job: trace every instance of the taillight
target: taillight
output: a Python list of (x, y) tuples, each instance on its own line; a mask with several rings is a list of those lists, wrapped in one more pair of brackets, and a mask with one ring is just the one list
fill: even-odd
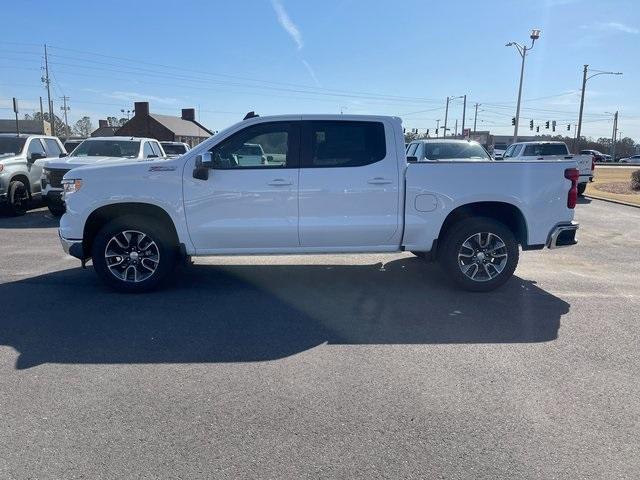
[(564, 178), (571, 180), (571, 187), (568, 193), (567, 198), (567, 207), (570, 209), (574, 209), (577, 203), (578, 193), (577, 187), (579, 175), (579, 171), (575, 168), (565, 169), (564, 174)]
[(594, 156), (592, 156), (592, 160), (591, 171), (593, 172), (595, 168), (596, 157)]

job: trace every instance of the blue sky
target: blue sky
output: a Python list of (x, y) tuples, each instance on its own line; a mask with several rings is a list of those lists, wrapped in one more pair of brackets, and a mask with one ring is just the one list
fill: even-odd
[[(480, 103), (478, 128), (501, 134), (512, 133), (520, 58), (514, 49), (503, 46), (510, 41), (527, 42), (531, 27), (542, 29), (542, 36), (527, 59), (520, 133), (528, 133), (529, 119), (539, 124), (556, 119), (562, 132), (577, 119), (582, 66), (624, 72), (623, 77), (599, 76), (588, 81), (583, 134), (596, 137), (611, 135), (611, 112), (620, 110), (619, 129), (640, 142), (640, 3), (636, 0), (612, 0), (460, 1), (456, 2), (349, 0), (258, 0), (227, 2), (112, 1), (92, 9), (86, 1), (51, 2), (6, 0), (3, 6), (3, 26), (0, 38), (0, 117), (11, 117), (10, 97), (17, 96), (25, 113), (37, 107), (39, 95), (46, 95), (41, 83), (42, 43), (50, 45), (53, 93), (58, 112), (60, 95), (70, 96), (70, 120), (89, 114), (95, 126), (99, 117), (118, 116), (136, 100), (148, 100), (156, 113), (177, 114), (182, 107), (197, 107), (201, 122), (215, 130), (236, 122), (250, 109), (262, 114), (297, 113), (370, 113), (402, 116), (406, 128), (435, 129), (437, 119), (444, 119), (445, 96), (468, 95), (468, 119), (472, 118), (474, 102)], [(459, 99), (451, 105), (450, 126), (463, 115)]]

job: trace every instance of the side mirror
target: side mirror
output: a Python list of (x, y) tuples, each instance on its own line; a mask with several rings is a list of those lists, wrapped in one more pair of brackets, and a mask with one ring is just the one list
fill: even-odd
[(33, 163), (38, 160), (46, 158), (46, 154), (38, 152), (33, 152), (28, 158), (29, 163)]
[(408, 163), (416, 163), (418, 162), (418, 158), (415, 156), (407, 156), (406, 158)]
[(272, 155), (267, 155), (266, 159), (268, 163), (269, 162), (273, 162), (274, 159)]
[(205, 152), (196, 156), (195, 161), (195, 167), (193, 171), (193, 178), (201, 180), (208, 180), (209, 176), (209, 171), (213, 166), (213, 162), (211, 152)]

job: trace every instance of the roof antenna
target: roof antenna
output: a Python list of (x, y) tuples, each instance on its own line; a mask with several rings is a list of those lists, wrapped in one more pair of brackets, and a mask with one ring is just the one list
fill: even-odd
[(251, 111), (247, 113), (243, 119), (243, 120), (247, 120), (256, 117), (260, 117), (253, 111)]

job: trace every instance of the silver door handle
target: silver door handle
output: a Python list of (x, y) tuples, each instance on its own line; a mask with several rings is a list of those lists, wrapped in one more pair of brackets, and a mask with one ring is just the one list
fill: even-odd
[(391, 180), (380, 177), (376, 177), (367, 181), (369, 182), (367, 183), (372, 184), (378, 185), (387, 184), (391, 184), (392, 182)]
[(275, 179), (269, 182), (268, 181), (268, 185), (275, 186), (286, 186), (291, 185), (294, 183), (290, 180), (280, 179)]

